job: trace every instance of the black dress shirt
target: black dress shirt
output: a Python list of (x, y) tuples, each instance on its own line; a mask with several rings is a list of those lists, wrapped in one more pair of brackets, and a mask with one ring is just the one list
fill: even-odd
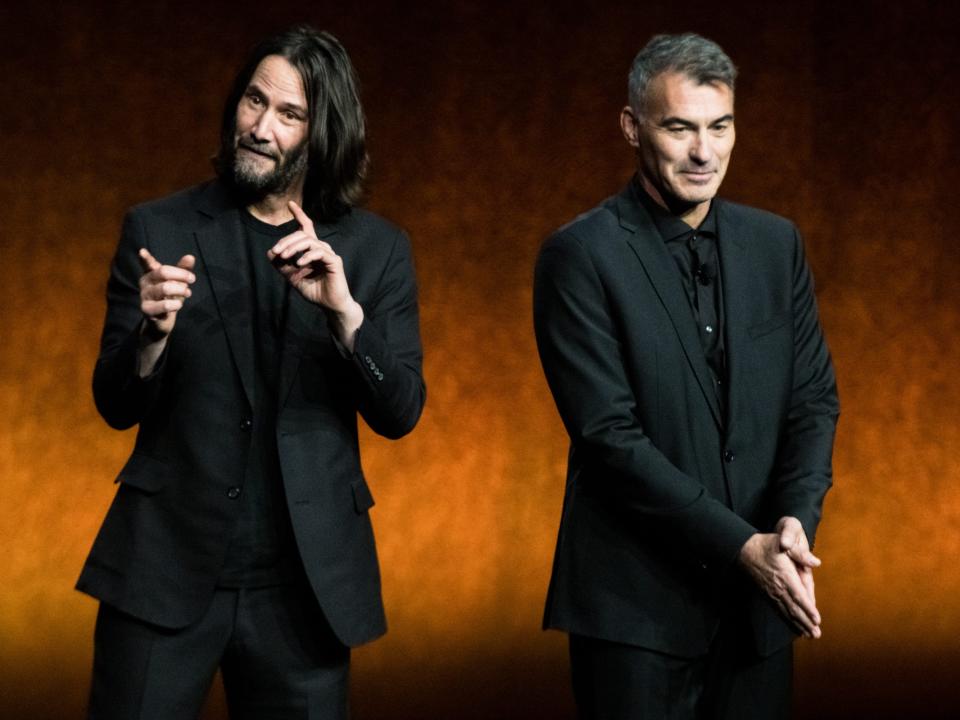
[(705, 357), (712, 373), (714, 384), (721, 407), (725, 407), (726, 393), (724, 387), (726, 378), (723, 333), (723, 300), (718, 245), (718, 228), (713, 203), (699, 227), (694, 228), (656, 203), (635, 178), (633, 185), (638, 200), (651, 216), (658, 231), (675, 261), (697, 326)]

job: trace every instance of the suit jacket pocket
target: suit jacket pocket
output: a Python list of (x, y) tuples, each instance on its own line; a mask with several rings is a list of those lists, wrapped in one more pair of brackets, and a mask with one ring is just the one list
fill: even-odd
[(167, 463), (150, 456), (134, 452), (116, 478), (115, 482), (136, 488), (148, 494), (157, 493), (167, 485), (173, 471)]
[(375, 503), (374, 499), (365, 479), (361, 478), (351, 483), (355, 509), (358, 514), (363, 514), (372, 507)]
[(748, 334), (753, 340), (773, 332), (789, 322), (793, 315), (788, 311), (775, 315), (748, 328)]

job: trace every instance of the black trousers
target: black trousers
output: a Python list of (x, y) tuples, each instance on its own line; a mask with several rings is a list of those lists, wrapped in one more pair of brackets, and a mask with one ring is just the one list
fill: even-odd
[(95, 630), (93, 679), (89, 715), (90, 720), (194, 720), (199, 715), (218, 666), (221, 670), (231, 719), (255, 719), (286, 720), (343, 720), (348, 717), (348, 683), (350, 650), (334, 636), (310, 589), (301, 584), (248, 589), (216, 589), (210, 608), (198, 622), (182, 630), (170, 631), (142, 621), (101, 603)]
[(721, 626), (708, 654), (697, 658), (682, 658), (638, 647), (575, 635), (570, 635), (570, 652), (573, 689), (580, 720), (787, 720), (790, 716), (792, 688), (793, 652), (792, 644), (768, 657), (758, 657), (743, 639), (743, 631), (736, 632), (732, 626)]

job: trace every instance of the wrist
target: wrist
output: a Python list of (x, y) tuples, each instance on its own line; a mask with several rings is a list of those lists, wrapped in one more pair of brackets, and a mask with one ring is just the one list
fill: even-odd
[(738, 559), (741, 564), (747, 564), (760, 537), (760, 533), (753, 533), (741, 547), (738, 554)]
[(139, 330), (139, 347), (142, 349), (159, 342), (165, 341), (169, 333), (162, 330), (157, 322), (145, 315), (141, 322)]
[(351, 300), (350, 304), (342, 310), (333, 312), (334, 331), (338, 339), (345, 348), (352, 351), (356, 334), (363, 322), (364, 318), (364, 313), (362, 307), (355, 301)]

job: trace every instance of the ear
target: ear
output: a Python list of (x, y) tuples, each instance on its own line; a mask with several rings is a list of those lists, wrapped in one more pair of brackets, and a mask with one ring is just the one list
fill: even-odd
[(620, 117), (620, 126), (624, 137), (631, 146), (635, 148), (639, 146), (638, 130), (639, 120), (634, 113), (633, 109), (628, 105), (621, 110)]

